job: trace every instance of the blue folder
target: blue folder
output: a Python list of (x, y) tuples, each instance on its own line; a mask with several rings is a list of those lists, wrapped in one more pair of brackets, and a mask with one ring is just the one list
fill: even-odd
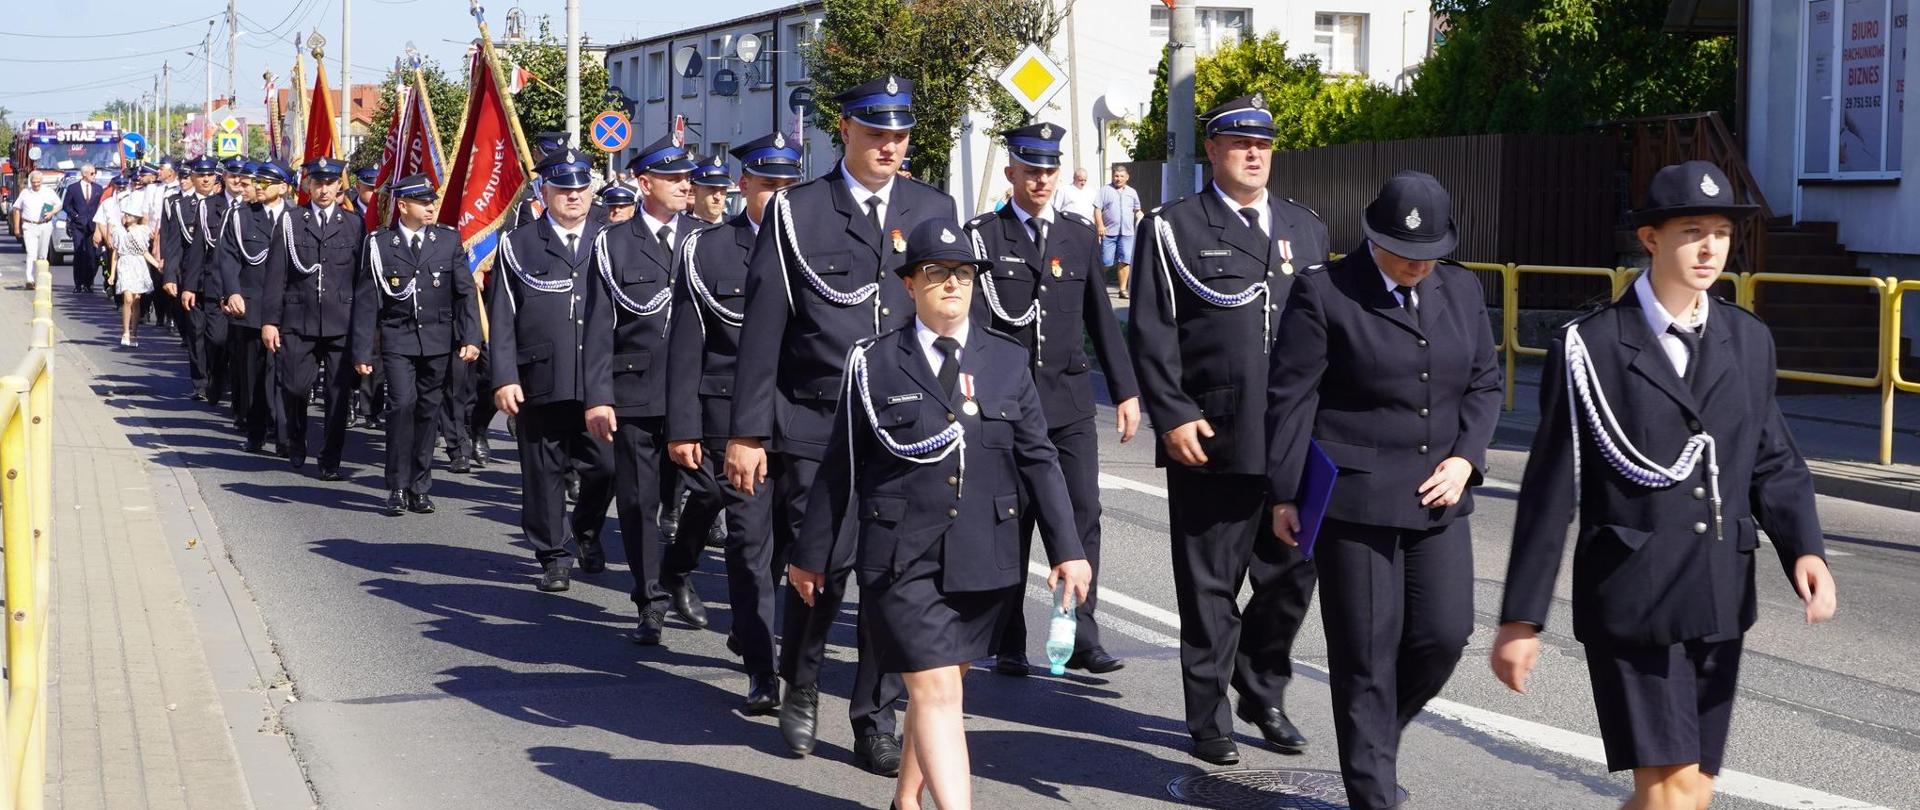
[(1314, 556), (1314, 550), (1318, 535), (1327, 511), (1338, 474), (1337, 466), (1316, 441), (1311, 440), (1297, 503), (1301, 529), (1296, 536), (1298, 547), (1304, 557), (1310, 559)]

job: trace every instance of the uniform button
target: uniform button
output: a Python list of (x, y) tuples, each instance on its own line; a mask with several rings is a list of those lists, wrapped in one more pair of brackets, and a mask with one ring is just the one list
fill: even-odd
[(1705, 522), (1696, 522), (1693, 526), (1693, 530), (1696, 535), (1705, 534), (1709, 528)]
[(1418, 446), (1417, 451), (1418, 453), (1423, 455), (1428, 453), (1429, 448), (1428, 445), (1423, 444)]
[(958, 486), (958, 478), (955, 476), (950, 476), (947, 480), (948, 485), (953, 486)]
[(1698, 433), (1703, 431), (1703, 427), (1700, 421), (1694, 419), (1688, 421), (1687, 426), (1690, 431)]
[(1428, 341), (1423, 338), (1417, 340), (1417, 346), (1424, 348), (1428, 346)]
[(1038, 341), (1044, 342), (1048, 337), (1043, 334), (1038, 336)]
[(1036, 360), (1035, 363), (1036, 367), (1044, 366), (1044, 360)]
[(1425, 418), (1429, 416), (1430, 412), (1428, 408), (1421, 408), (1418, 413), (1420, 417)]
[(956, 421), (956, 416), (950, 412), (946, 414), (947, 421), (951, 423)]
[(1430, 373), (1425, 371), (1424, 371), (1419, 374), (1419, 380), (1422, 382), (1426, 382), (1430, 380)]
[(1048, 291), (1048, 287), (1045, 285), (1040, 285), (1039, 290), (1042, 294)]
[(1015, 516), (1016, 512), (1015, 508), (1009, 507), (1007, 510), (1007, 514), (1010, 516)]
[(948, 518), (957, 518), (959, 514), (957, 509), (950, 508), (948, 511)]
[(881, 314), (884, 316), (890, 315), (890, 308), (884, 307), (881, 310)]
[(1695, 487), (1691, 493), (1692, 497), (1697, 500), (1703, 500), (1706, 496), (1706, 491), (1704, 487)]

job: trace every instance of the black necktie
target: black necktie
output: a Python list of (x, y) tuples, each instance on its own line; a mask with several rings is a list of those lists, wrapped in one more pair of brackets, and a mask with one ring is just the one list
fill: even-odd
[(1255, 208), (1249, 207), (1239, 209), (1240, 214), (1245, 220), (1248, 226), (1265, 239), (1267, 234), (1266, 230), (1261, 226), (1260, 221), (1259, 213)]
[(877, 236), (885, 237), (879, 210), (881, 199), (876, 195), (867, 198), (865, 202), (868, 218)]
[(1403, 307), (1410, 315), (1416, 325), (1420, 325), (1420, 314), (1419, 307), (1414, 294), (1414, 288), (1406, 285), (1396, 285), (1394, 291), (1399, 295)]
[(411, 237), (410, 246), (413, 256), (416, 260), (420, 257), (422, 246), (421, 237), (418, 233)]
[(1700, 331), (1681, 328), (1678, 324), (1670, 324), (1666, 332), (1679, 338), (1686, 347), (1688, 355), (1688, 361), (1685, 367), (1685, 373), (1681, 375), (1683, 380), (1691, 382), (1695, 379), (1703, 345)]
[(949, 400), (954, 396), (959, 373), (957, 355), (961, 346), (956, 339), (942, 336), (935, 339), (933, 346), (941, 354), (943, 361), (937, 373), (938, 380)]
[(1028, 219), (1028, 223), (1031, 229), (1034, 243), (1038, 252), (1044, 260), (1046, 254), (1047, 238), (1047, 224), (1045, 220), (1036, 217)]
[(671, 259), (672, 251), (672, 236), (673, 232), (670, 226), (663, 225), (657, 231), (655, 235), (658, 243), (664, 254)]
[(578, 252), (577, 247), (580, 236), (570, 233), (566, 235), (569, 259), (578, 259)]

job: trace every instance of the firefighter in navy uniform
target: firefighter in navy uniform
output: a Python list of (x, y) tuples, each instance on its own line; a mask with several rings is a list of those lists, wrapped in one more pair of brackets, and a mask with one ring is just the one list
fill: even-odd
[[(1290, 652), (1316, 580), (1312, 564), (1272, 535), (1266, 477), (1265, 409), (1270, 353), (1288, 349), (1274, 341), (1294, 271), (1323, 261), (1328, 255), (1328, 229), (1311, 209), (1265, 190), (1274, 133), (1272, 117), (1259, 95), (1234, 100), (1207, 112), (1205, 147), (1216, 173), (1210, 187), (1161, 206), (1142, 221), (1135, 253), (1129, 341), (1147, 412), (1160, 439), (1155, 462), (1166, 469), (1176, 597), (1181, 623), (1181, 653), (1186, 720), (1196, 757), (1215, 764), (1235, 764), (1240, 757), (1232, 738), (1234, 714), (1256, 725), (1269, 744), (1286, 753), (1303, 752), (1307, 742), (1284, 714), (1283, 696), (1291, 675)], [(1252, 595), (1243, 613), (1235, 600), (1244, 580), (1251, 580)], [(1233, 712), (1226, 697), (1230, 685), (1241, 697)]]
[[(352, 399), (351, 409), (352, 419), (350, 423), (369, 428), (375, 427), (385, 406), (384, 388), (385, 384), (385, 372), (377, 363), (372, 374), (361, 376)], [(357, 184), (355, 194), (363, 212), (369, 208), (377, 208), (380, 203), (376, 186), (379, 170), (378, 166), (368, 166), (355, 171)], [(381, 211), (375, 215), (375, 223), (384, 223), (385, 212)]]
[(290, 463), (295, 470), (302, 469), (307, 452), (307, 411), (314, 380), (324, 364), (323, 397), (323, 435), (318, 461), (322, 480), (341, 480), (340, 463), (345, 440), (351, 394), (361, 378), (350, 370), (346, 355), (353, 324), (354, 300), (363, 258), (364, 221), (353, 212), (344, 210), (341, 180), (345, 162), (323, 157), (302, 167), (311, 204), (283, 218), (268, 256), (262, 335), (280, 366), (280, 387)]
[(220, 165), (211, 158), (203, 156), (188, 162), (192, 191), (179, 197), (176, 202), (175, 227), (165, 232), (162, 246), (163, 284), (169, 293), (178, 296), (183, 314), (179, 325), (188, 360), (194, 400), (203, 401), (216, 398), (224, 386), (225, 369), (209, 365), (206, 344), (208, 314), (201, 304), (206, 265), (220, 217), (224, 214), (226, 200), (221, 191)]
[(355, 372), (363, 376), (373, 374), (376, 350), (390, 385), (386, 423), (385, 513), (398, 517), (408, 511), (424, 514), (435, 511), (430, 496), (432, 454), (440, 405), (452, 363), (469, 363), (478, 360), (480, 337), (478, 298), (457, 230), (431, 221), (437, 190), (425, 175), (415, 174), (395, 183), (392, 190), (400, 215), (397, 227), (380, 229), (367, 237), (354, 295), (351, 349)]
[[(1057, 447), (1073, 505), (1080, 543), (1098, 582), (1100, 534), (1098, 451), (1091, 365), (1084, 351), (1085, 337), (1091, 336), (1110, 398), (1117, 404), (1117, 429), (1123, 442), (1130, 441), (1139, 424), (1139, 390), (1119, 325), (1108, 299), (1100, 263), (1098, 238), (1091, 221), (1052, 207), (1061, 163), (1063, 128), (1044, 122), (1003, 132), (1012, 163), (1005, 170), (1014, 195), (1002, 210), (977, 217), (965, 225), (975, 255), (995, 264), (974, 286), (973, 321), (1015, 338), (1030, 351), (1031, 366), (1051, 442)], [(1102, 648), (1094, 618), (1098, 590), (1078, 605), (1075, 650), (1068, 666), (1098, 674), (1110, 673), (1125, 666)], [(1026, 621), (1018, 593), (1006, 613), (994, 671), (1018, 677), (1028, 674)], [(1034, 516), (1030, 503), (1022, 516), (1022, 548), (1030, 549)]]
[[(535, 168), (542, 178), (543, 216), (503, 236), (487, 294), (490, 334), (487, 348), (496, 406), (516, 420), (522, 478), (521, 526), (543, 570), (538, 587), (543, 591), (563, 591), (571, 586), (572, 554), (566, 546), (570, 531), (578, 546), (582, 570), (590, 574), (605, 570), (605, 557), (600, 537), (613, 492), (614, 458), (612, 447), (589, 436), (584, 418), (590, 385), (584, 369), (587, 283), (600, 283), (592, 256), (600, 228), (588, 215), (591, 182), (588, 159), (570, 148), (550, 152)], [(576, 467), (584, 470), (570, 528), (566, 513), (564, 474)]]
[[(800, 152), (777, 132), (737, 147), (731, 152), (742, 164), (741, 188), (747, 209), (727, 223), (697, 231), (681, 248), (670, 341), (667, 426), (669, 459), (683, 470), (689, 494), (682, 516), (682, 526), (718, 525), (723, 533), (732, 621), (729, 646), (742, 657), (749, 679), (744, 711), (749, 714), (767, 713), (779, 705), (773, 627), (777, 578), (770, 520), (772, 489), (761, 486), (752, 496), (732, 487), (724, 475), (725, 444), (730, 435), (734, 385), (750, 259), (768, 202), (776, 191), (799, 181)], [(695, 566), (699, 549), (676, 539), (663, 562), (663, 576), (685, 577)]]
[(702, 224), (681, 214), (688, 202), (688, 176), (695, 164), (670, 136), (646, 147), (631, 165), (641, 179), (640, 210), (630, 220), (599, 230), (592, 246), (592, 272), (586, 282), (587, 331), (583, 362), (587, 429), (598, 441), (611, 443), (615, 461), (615, 496), (619, 509), (622, 541), (634, 580), (632, 598), (639, 610), (639, 623), (632, 640), (643, 645), (659, 644), (669, 599), (658, 580), (662, 550), (656, 519), (661, 497), (660, 473), (666, 449), (667, 363), (675, 250)]
[[(773, 478), (776, 546), (785, 547), (797, 535), (813, 480), (829, 438), (846, 355), (855, 342), (906, 325), (912, 314), (912, 300), (890, 273), (905, 261), (906, 233), (925, 219), (954, 216), (955, 201), (933, 187), (898, 175), (913, 123), (911, 83), (893, 76), (863, 84), (837, 96), (843, 112), (839, 131), (847, 153), (828, 174), (777, 193), (757, 238), (748, 279), (726, 471), (734, 488), (751, 495)], [(833, 559), (825, 589), (811, 606), (789, 595), (782, 633), (781, 672), (788, 684), (781, 711), (781, 731), (792, 751), (810, 753), (816, 738), (818, 681), (829, 629), (836, 623), (852, 560)], [(875, 773), (896, 774), (900, 763), (892, 705), (904, 692), (897, 676), (882, 674), (864, 635), (849, 710), (856, 739), (855, 758)]]
[(292, 173), (276, 163), (266, 162), (249, 166), (255, 192), (247, 204), (228, 210), (220, 252), (217, 258), (225, 310), (230, 319), (228, 349), (231, 366), (230, 374), (237, 425), (244, 433), (243, 449), (250, 453), (261, 453), (271, 424), (269, 365), (261, 336), (267, 261), (272, 245), (272, 235), (285, 208), (284, 196)]

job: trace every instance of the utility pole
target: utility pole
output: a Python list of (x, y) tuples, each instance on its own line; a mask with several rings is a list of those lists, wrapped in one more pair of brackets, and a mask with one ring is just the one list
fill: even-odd
[(352, 113), (352, 86), (350, 72), (351, 27), (350, 20), (351, 0), (342, 0), (341, 35), (341, 54), (340, 85), (342, 97), (339, 113), (340, 118), (338, 132), (337, 144), (342, 153), (336, 156), (344, 159), (350, 149)]
[(237, 11), (234, 0), (228, 0), (227, 11), (227, 23), (229, 27), (227, 50), (228, 84), (227, 105), (230, 110), (237, 105), (236, 62), (237, 37), (239, 32), (238, 25)]
[(161, 152), (165, 154), (172, 154), (172, 109), (170, 101), (171, 83), (170, 62), (163, 62), (163, 72), (164, 82), (162, 99)]
[(580, 49), (579, 0), (567, 0), (565, 6), (566, 43), (565, 106), (565, 126), (568, 144), (578, 149), (578, 134), (580, 127)]
[(210, 157), (214, 155), (213, 149), (211, 116), (213, 95), (213, 67), (211, 45), (215, 22), (209, 21), (209, 25), (200, 55), (205, 66), (205, 90), (202, 125), (202, 155)]
[(1195, 122), (1195, 54), (1193, 46), (1195, 18), (1195, 0), (1175, 0), (1170, 13), (1169, 39), (1168, 108), (1167, 181), (1162, 185), (1162, 203), (1196, 192), (1194, 178)]
[(1075, 31), (1075, 4), (1069, 4), (1065, 23), (1068, 40), (1068, 73), (1071, 77), (1069, 85), (1069, 100), (1070, 108), (1068, 129), (1072, 136), (1072, 160), (1074, 171), (1084, 169), (1081, 147), (1082, 134), (1079, 128), (1082, 122), (1079, 90), (1080, 86), (1077, 52), (1077, 37)]

